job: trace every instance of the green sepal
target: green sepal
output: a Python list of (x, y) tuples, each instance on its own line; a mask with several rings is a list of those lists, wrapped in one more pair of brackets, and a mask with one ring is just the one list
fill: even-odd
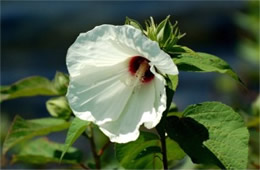
[(167, 16), (166, 19), (163, 20), (158, 26), (156, 30), (157, 38), (157, 42), (158, 40), (159, 44), (161, 47), (164, 46), (164, 45), (169, 38), (170, 40), (173, 31), (173, 27), (170, 21), (169, 20), (170, 16)]
[(143, 28), (139, 22), (135, 20), (128, 17), (126, 17), (125, 24), (126, 25), (130, 25), (142, 31), (143, 31)]
[(150, 20), (146, 20), (145, 22), (146, 30), (144, 32), (145, 35), (149, 38), (154, 41), (157, 41), (157, 37), (156, 32), (157, 29), (153, 19), (154, 18), (150, 17)]

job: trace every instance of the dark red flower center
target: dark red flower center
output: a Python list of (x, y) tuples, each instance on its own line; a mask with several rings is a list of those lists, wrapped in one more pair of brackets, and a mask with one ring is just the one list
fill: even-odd
[(154, 74), (150, 71), (150, 67), (149, 63), (150, 61), (143, 57), (139, 56), (135, 56), (131, 58), (129, 64), (129, 72), (143, 83), (147, 83), (154, 79)]

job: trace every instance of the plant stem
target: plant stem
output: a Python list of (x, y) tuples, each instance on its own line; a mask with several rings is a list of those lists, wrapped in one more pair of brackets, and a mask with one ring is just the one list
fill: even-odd
[(96, 169), (101, 169), (100, 158), (101, 157), (97, 154), (95, 141), (94, 140), (93, 128), (92, 126), (88, 127), (90, 128), (90, 134), (88, 138), (89, 138), (90, 142), (91, 150), (95, 161), (96, 167)]
[(168, 169), (167, 153), (166, 148), (166, 144), (165, 135), (166, 134), (160, 136), (160, 137), (162, 149), (163, 161), (163, 163), (164, 169)]
[(106, 148), (107, 150), (108, 146), (112, 143), (108, 140), (99, 151), (98, 154), (98, 156), (102, 156), (105, 150)]
[(167, 151), (166, 145), (165, 130), (166, 132), (165, 128), (165, 124), (166, 120), (165, 117), (163, 117), (159, 124), (156, 127), (156, 129), (160, 137), (162, 151), (163, 161), (163, 166), (165, 170), (168, 169)]

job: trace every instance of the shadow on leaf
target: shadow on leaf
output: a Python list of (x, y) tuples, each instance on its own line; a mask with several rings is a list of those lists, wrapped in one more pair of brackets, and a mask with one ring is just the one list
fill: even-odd
[(217, 158), (207, 147), (203, 145), (203, 142), (209, 139), (209, 135), (208, 131), (204, 126), (193, 119), (188, 117), (184, 117), (180, 118), (176, 116), (172, 116), (167, 118), (166, 130), (170, 138), (176, 141), (181, 147), (190, 157), (194, 163), (201, 164), (213, 164), (218, 166), (221, 168), (226, 169), (223, 165)]

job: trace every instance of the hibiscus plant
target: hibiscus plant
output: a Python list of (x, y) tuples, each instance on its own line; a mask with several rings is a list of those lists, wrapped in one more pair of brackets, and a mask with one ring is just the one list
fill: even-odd
[[(117, 168), (136, 169), (161, 169), (176, 168), (183, 159), (190, 158), (194, 164), (212, 165), (216, 168), (227, 169), (246, 169), (247, 165), (249, 134), (242, 117), (230, 107), (220, 102), (205, 102), (188, 106), (184, 111), (179, 111), (177, 107), (172, 100), (178, 84), (178, 71), (201, 72), (215, 72), (228, 75), (244, 87), (243, 82), (225, 61), (218, 57), (210, 54), (194, 51), (186, 46), (178, 45), (178, 41), (185, 35), (180, 33), (176, 23), (171, 24), (169, 17), (156, 25), (152, 17), (145, 22), (145, 29), (135, 20), (126, 17), (125, 25), (117, 26), (105, 24), (97, 27), (85, 33), (81, 33), (68, 50), (66, 58), (66, 62), (69, 74), (57, 72), (52, 81), (40, 76), (29, 77), (16, 82), (11, 85), (1, 87), (1, 102), (21, 97), (29, 97), (38, 95), (55, 96), (47, 101), (46, 107), (52, 117), (26, 120), (19, 116), (15, 117), (6, 137), (2, 149), (3, 156), (11, 149), (23, 143), (22, 147), (14, 152), (12, 162), (25, 162), (34, 164), (59, 163), (76, 164), (83, 168), (104, 168), (103, 164), (110, 164), (102, 162), (102, 154), (113, 146), (115, 156), (118, 162)], [(85, 136), (89, 141), (93, 158), (92, 162), (81, 159), (80, 150), (71, 146), (81, 136)], [(67, 136), (64, 144), (54, 142), (38, 136), (43, 136), (53, 132), (61, 131), (67, 129)], [(97, 133), (107, 140), (97, 149), (98, 137)]]

